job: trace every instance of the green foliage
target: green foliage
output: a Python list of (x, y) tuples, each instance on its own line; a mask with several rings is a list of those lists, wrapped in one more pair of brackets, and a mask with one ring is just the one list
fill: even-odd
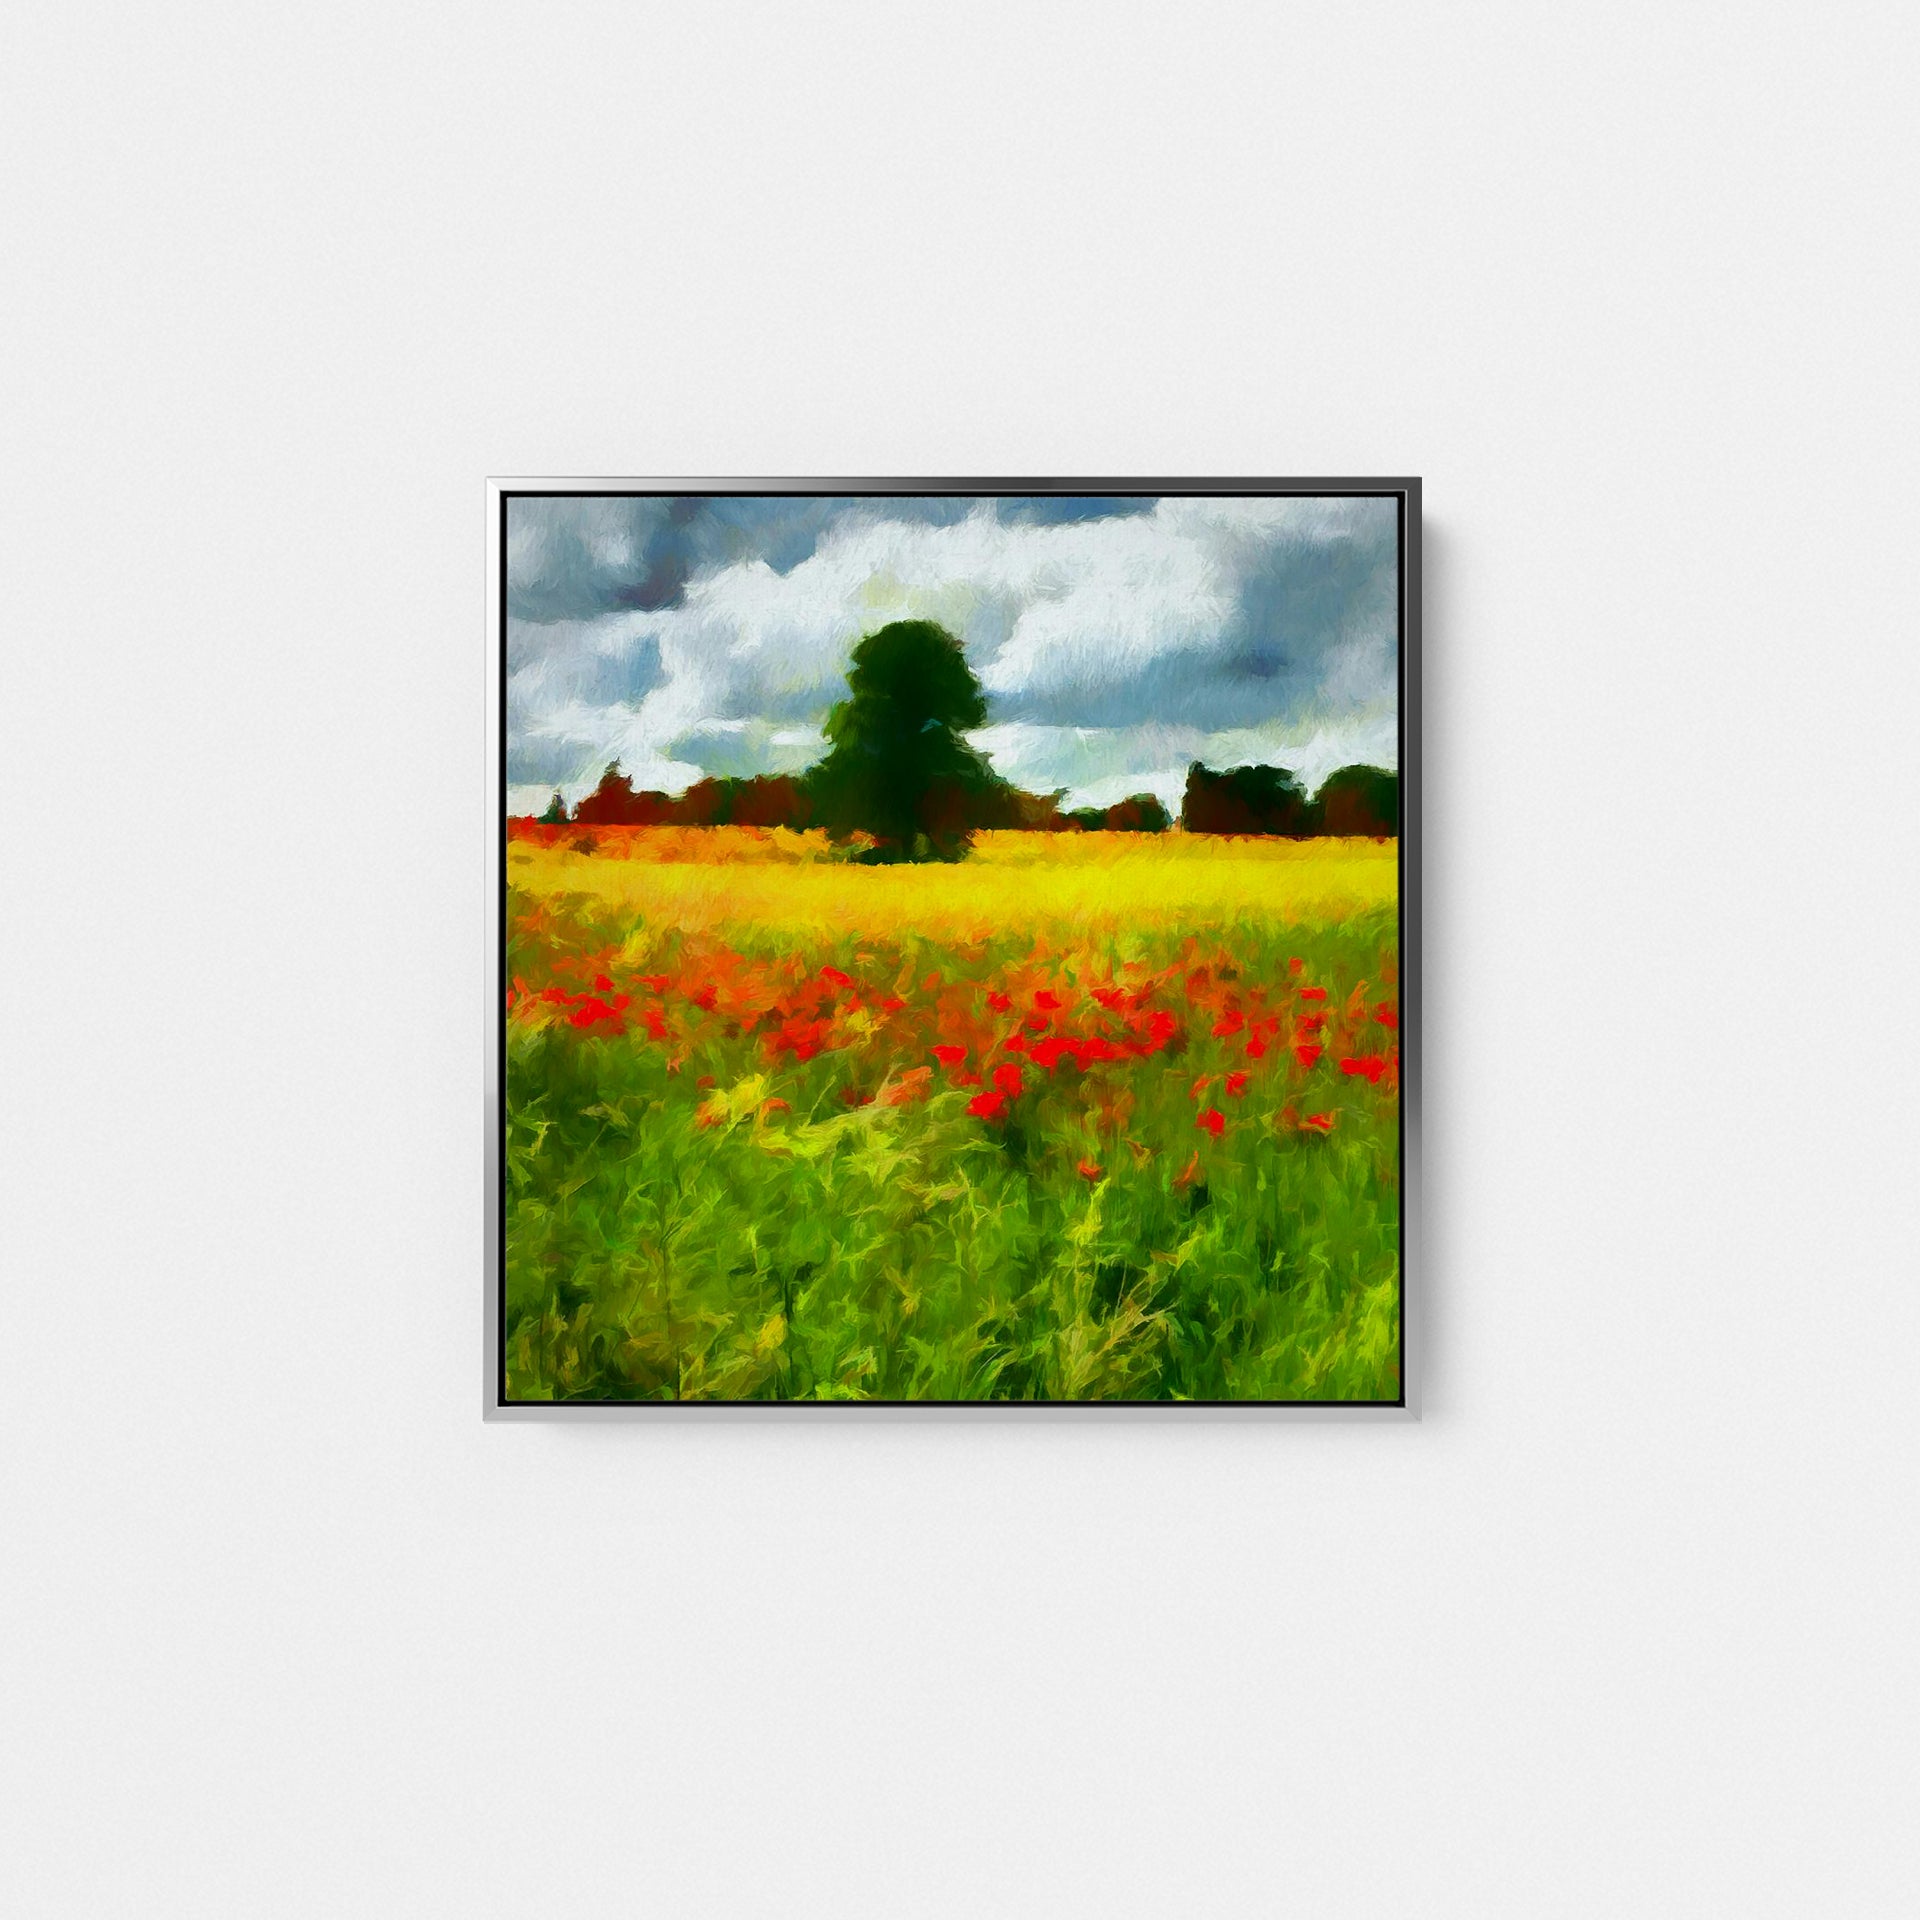
[(848, 697), (832, 709), (825, 728), (831, 751), (806, 776), (817, 819), (841, 838), (860, 832), (872, 837), (877, 860), (955, 859), (964, 854), (989, 797), (999, 784), (986, 761), (961, 738), (964, 731), (986, 723), (986, 700), (957, 639), (928, 621), (900, 621), (885, 626), (856, 643), (848, 676)]
[(548, 807), (539, 817), (541, 823), (553, 825), (566, 824), (568, 820), (567, 806), (561, 793), (556, 790), (553, 794)]
[(1106, 810), (1104, 824), (1108, 830), (1156, 833), (1165, 832), (1171, 825), (1171, 817), (1164, 805), (1155, 794), (1148, 792), (1127, 797)]
[(1333, 835), (1391, 836), (1399, 831), (1399, 780), (1396, 772), (1357, 764), (1337, 770), (1323, 782), (1315, 798), (1320, 831)]
[(1346, 766), (1329, 775), (1310, 800), (1298, 778), (1286, 769), (1265, 765), (1242, 766), (1219, 773), (1195, 762), (1190, 766), (1182, 806), (1182, 824), (1191, 832), (1244, 835), (1392, 837), (1399, 832), (1399, 778), (1396, 772), (1367, 765)]
[(1196, 762), (1190, 766), (1183, 799), (1182, 822), (1188, 831), (1227, 834), (1306, 836), (1318, 831), (1315, 810), (1299, 780), (1289, 770), (1269, 765), (1251, 765), (1215, 772)]

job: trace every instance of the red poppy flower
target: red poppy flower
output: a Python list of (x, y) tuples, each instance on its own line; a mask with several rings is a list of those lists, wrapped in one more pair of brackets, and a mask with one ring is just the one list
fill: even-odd
[(1091, 990), (1093, 998), (1103, 1007), (1109, 1011), (1124, 1011), (1129, 997), (1124, 990), (1111, 987), (1096, 987)]
[(905, 1008), (907, 1002), (896, 996), (889, 996), (881, 1002), (882, 1010), (889, 1013), (899, 1012)]
[(1150, 1053), (1160, 1051), (1169, 1045), (1178, 1032), (1178, 1021), (1174, 1015), (1163, 1009), (1156, 1009), (1147, 1015), (1144, 1024), (1144, 1034), (1145, 1050)]
[(657, 975), (640, 976), (639, 983), (650, 991), (656, 993), (665, 992), (669, 985), (669, 976)]
[(1334, 1117), (1331, 1113), (1308, 1114), (1300, 1123), (1303, 1130), (1311, 1130), (1326, 1134), (1330, 1133), (1334, 1126)]
[(977, 1094), (968, 1104), (967, 1111), (970, 1115), (984, 1119), (997, 1119), (1006, 1103), (1006, 1096), (997, 1090)]
[(1218, 1038), (1229, 1037), (1242, 1031), (1245, 1025), (1244, 1015), (1237, 1011), (1230, 1010), (1215, 1023), (1212, 1029), (1212, 1036)]
[(594, 976), (593, 983), (594, 988), (602, 992), (611, 992), (614, 984), (611, 978), (602, 972)]
[(777, 1032), (767, 1037), (764, 1044), (770, 1056), (775, 1057), (784, 1052), (790, 1052), (797, 1060), (804, 1062), (812, 1058), (825, 1047), (829, 1024), (824, 1020), (809, 1020), (795, 1015), (785, 1020)]
[(1043, 989), (1034, 993), (1033, 1004), (1037, 1011), (1051, 1012), (1059, 1010), (1063, 1003), (1059, 997), (1049, 990)]
[(1378, 1023), (1389, 1029), (1398, 1029), (1397, 1008), (1386, 1005), (1381, 1005), (1374, 1008), (1372, 1017)]
[(1303, 1042), (1296, 1045), (1293, 1050), (1298, 1061), (1303, 1069), (1311, 1069), (1321, 1056), (1324, 1050), (1320, 1044), (1311, 1042)]
[(1371, 1083), (1377, 1085), (1389, 1064), (1384, 1056), (1371, 1055), (1359, 1057), (1342, 1057), (1340, 1064), (1342, 1073), (1354, 1077), (1364, 1076)]
[(1290, 974), (1297, 975), (1303, 970), (1304, 962), (1300, 957), (1290, 957), (1288, 961), (1288, 969)]
[(1299, 996), (1302, 1000), (1317, 1001), (1325, 1001), (1328, 995), (1325, 988), (1314, 986), (1299, 988)]
[(1226, 1075), (1224, 1082), (1225, 1092), (1230, 1096), (1238, 1096), (1244, 1092), (1249, 1076), (1246, 1071), (1235, 1071)]
[(1246, 1044), (1244, 1050), (1246, 1057), (1257, 1059), (1264, 1057), (1268, 1050), (1269, 1042), (1264, 1034), (1256, 1031)]
[(1030, 1043), (1025, 1033), (1018, 1030), (1002, 1043), (1005, 1051), (1023, 1054), (1029, 1051)]
[(1223, 1134), (1226, 1122), (1224, 1115), (1217, 1109), (1209, 1108), (1200, 1114), (1195, 1122), (1197, 1127), (1208, 1132), (1217, 1139)]
[(650, 1036), (658, 1041), (668, 1038), (668, 1031), (664, 1017), (659, 1008), (647, 1008), (644, 1018)]
[(967, 1050), (964, 1046), (944, 1045), (934, 1045), (931, 1050), (937, 1060), (945, 1066), (952, 1067), (960, 1065), (965, 1059)]
[(988, 991), (987, 1000), (988, 1007), (997, 1012), (1005, 1012), (1011, 1010), (1012, 1004), (1011, 997), (1001, 991)]
[(790, 1103), (783, 1098), (775, 1097), (764, 1101), (760, 1110), (763, 1117), (778, 1112), (791, 1111)]
[(1088, 1181), (1096, 1181), (1102, 1177), (1102, 1169), (1095, 1161), (1084, 1158), (1077, 1163), (1076, 1172)]
[(1191, 1084), (1189, 1098), (1197, 1102), (1211, 1085), (1214, 1077), (1209, 1074), (1197, 1077)]
[(1003, 1063), (994, 1068), (992, 1076), (993, 1085), (1000, 1092), (1010, 1097), (1018, 1097), (1023, 1091), (1022, 1071), (1019, 1065), (1012, 1063)]
[(853, 984), (852, 978), (841, 970), (831, 966), (823, 966), (819, 975), (823, 981), (840, 988), (850, 988)]

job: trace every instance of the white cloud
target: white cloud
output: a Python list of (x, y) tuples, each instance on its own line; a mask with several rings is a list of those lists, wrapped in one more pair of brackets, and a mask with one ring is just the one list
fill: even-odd
[(1070, 804), (1106, 806), (1136, 793), (1153, 792), (1177, 814), (1189, 767), (1195, 760), (1214, 768), (1263, 763), (1287, 766), (1312, 790), (1336, 768), (1353, 764), (1397, 766), (1397, 724), (1392, 710), (1334, 720), (1316, 719), (1299, 724), (1213, 731), (1150, 724), (1132, 728), (1084, 729), (1016, 723), (979, 730), (970, 738), (992, 757), (996, 769), (1020, 786), (1043, 793), (1066, 788)]
[[(1188, 761), (1280, 760), (1314, 779), (1349, 759), (1393, 763), (1395, 524), (1391, 500), (1162, 498), (1151, 512), (1046, 524), (1000, 522), (988, 501), (948, 525), (887, 517), (881, 505), (842, 508), (823, 528), (811, 554), (783, 572), (753, 557), (694, 574), (676, 604), (655, 612), (617, 611), (594, 619), (512, 624), (509, 720), (516, 783), (551, 770), (572, 799), (616, 752), (639, 784), (681, 787), (704, 771), (787, 770), (811, 758), (856, 638), (895, 617), (932, 617), (959, 635), (988, 693), (996, 723), (977, 737), (1005, 776), (1092, 804), (1150, 788), (1175, 805)], [(618, 564), (627, 523), (607, 516), (530, 522), (522, 556), (530, 568), (555, 553), (562, 571)]]

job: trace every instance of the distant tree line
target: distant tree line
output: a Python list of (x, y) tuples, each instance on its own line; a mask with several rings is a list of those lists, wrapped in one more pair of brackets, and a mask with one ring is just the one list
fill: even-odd
[[(1132, 795), (1106, 808), (1064, 808), (1065, 790), (1041, 796), (1001, 779), (965, 736), (987, 722), (986, 699), (957, 639), (933, 622), (900, 620), (863, 637), (852, 650), (846, 698), (833, 706), (825, 725), (828, 752), (803, 774), (701, 779), (679, 796), (636, 789), (615, 763), (570, 813), (558, 791), (540, 820), (551, 825), (823, 828), (839, 842), (864, 834), (862, 859), (880, 862), (960, 859), (979, 830), (1164, 832), (1172, 823), (1165, 805), (1151, 792)], [(1179, 822), (1189, 832), (1249, 835), (1391, 835), (1398, 831), (1398, 775), (1365, 765), (1340, 769), (1310, 796), (1293, 772), (1269, 765), (1243, 766), (1217, 773), (1196, 762), (1189, 769)]]
[[(701, 779), (677, 797), (660, 790), (637, 789), (616, 763), (607, 768), (596, 788), (570, 809), (558, 791), (538, 819), (541, 823), (604, 826), (723, 826), (787, 827), (798, 831), (832, 824), (833, 810), (821, 797), (810, 774)], [(1040, 795), (998, 780), (979, 785), (952, 780), (921, 795), (921, 811), (936, 829), (964, 836), (983, 829), (1054, 831), (1092, 830), (1162, 832), (1172, 824), (1172, 816), (1153, 793), (1134, 795), (1105, 808), (1064, 808), (1065, 790)]]
[[(1348, 766), (1329, 776), (1313, 794), (1287, 769), (1257, 764), (1217, 772), (1195, 762), (1189, 769), (1178, 823), (1188, 832), (1291, 837), (1395, 835), (1398, 831), (1398, 775), (1372, 766)], [(658, 790), (637, 789), (616, 763), (608, 767), (594, 790), (570, 810), (556, 791), (540, 822), (589, 826), (784, 827), (799, 831), (833, 824), (811, 774), (701, 779), (677, 796)], [(1038, 794), (999, 780), (965, 781), (955, 778), (921, 798), (923, 814), (935, 827), (961, 838), (981, 830), (1166, 832), (1174, 819), (1154, 793), (1135, 794), (1106, 807), (1065, 807), (1065, 790)]]
[(1333, 772), (1311, 796), (1295, 775), (1282, 768), (1265, 765), (1242, 766), (1217, 773), (1196, 762), (1189, 769), (1181, 811), (1182, 827), (1191, 832), (1299, 837), (1332, 836), (1393, 836), (1399, 832), (1399, 789), (1397, 772), (1356, 764)]
[(594, 792), (582, 798), (569, 815), (558, 792), (541, 820), (599, 826), (740, 826), (805, 828), (814, 824), (813, 797), (804, 779), (784, 775), (701, 779), (677, 797), (658, 790), (637, 790), (616, 763), (607, 768)]

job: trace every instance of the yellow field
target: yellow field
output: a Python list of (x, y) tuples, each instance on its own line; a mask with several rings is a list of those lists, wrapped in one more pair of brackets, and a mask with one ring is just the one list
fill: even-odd
[(585, 853), (556, 835), (553, 844), (517, 837), (508, 848), (509, 881), (535, 895), (576, 895), (659, 928), (698, 932), (738, 925), (816, 935), (980, 940), (1016, 929), (1097, 932), (1149, 924), (1197, 929), (1235, 925), (1328, 925), (1395, 904), (1398, 845), (1376, 840), (1259, 840), (1164, 834), (993, 832), (980, 835), (969, 858), (957, 865), (861, 866), (830, 858), (824, 836), (776, 830), (651, 828), (601, 831)]

